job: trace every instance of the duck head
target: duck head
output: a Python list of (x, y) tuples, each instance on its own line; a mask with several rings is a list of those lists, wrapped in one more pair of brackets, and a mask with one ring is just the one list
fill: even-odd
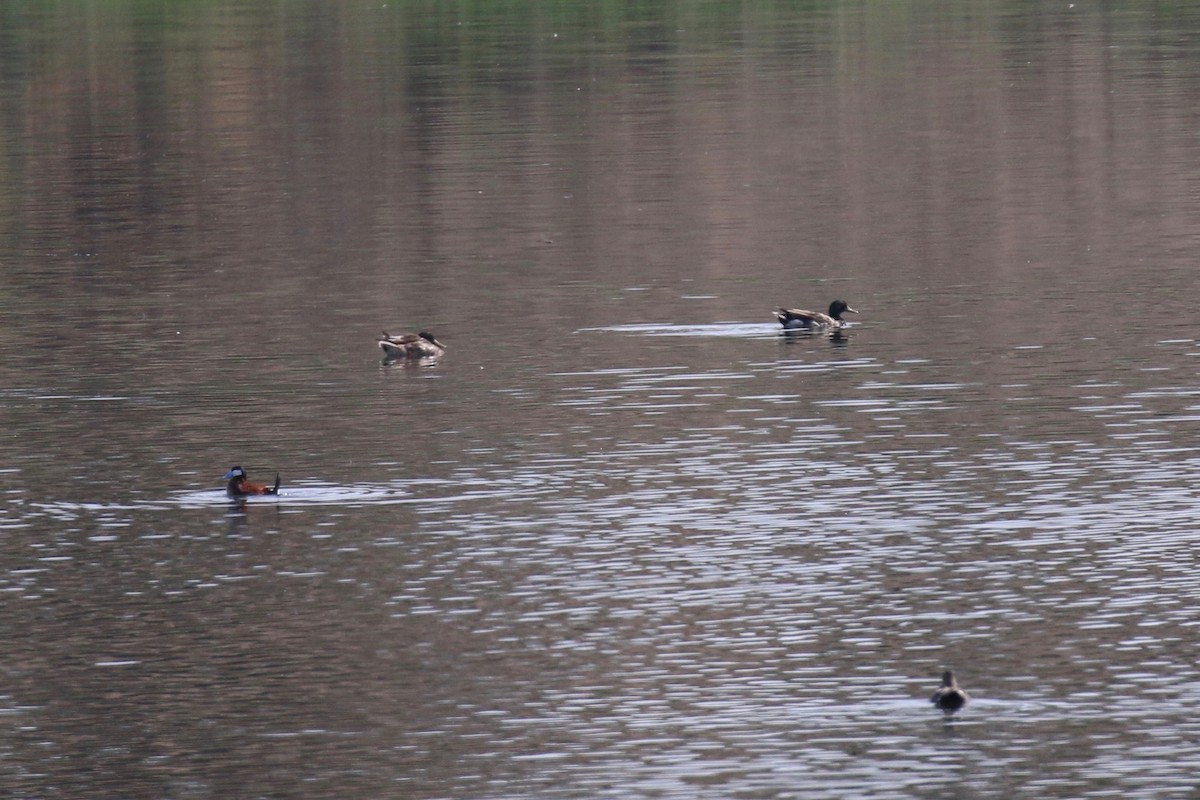
[(836, 300), (831, 303), (828, 312), (829, 316), (836, 320), (841, 320), (842, 313), (850, 313), (857, 314), (858, 312), (852, 308), (843, 300)]

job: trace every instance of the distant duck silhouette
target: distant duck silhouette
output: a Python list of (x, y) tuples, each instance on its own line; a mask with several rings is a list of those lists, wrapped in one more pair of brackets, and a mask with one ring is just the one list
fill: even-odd
[(277, 473), (273, 486), (248, 481), (245, 471), (239, 466), (233, 466), (223, 477), (228, 480), (227, 489), (227, 494), (232, 497), (242, 497), (250, 495), (278, 495), (280, 486), (280, 479)]
[(957, 685), (953, 671), (947, 670), (942, 673), (942, 686), (931, 696), (931, 702), (947, 714), (954, 713), (966, 705), (969, 700), (969, 694)]
[(844, 313), (859, 313), (842, 300), (836, 300), (831, 303), (827, 314), (803, 309), (793, 309), (781, 308), (773, 313), (783, 327), (790, 330), (799, 329), (822, 329), (826, 328), (835, 329), (841, 328), (845, 323), (841, 316)]
[(398, 335), (391, 335), (384, 331), (383, 338), (377, 343), (388, 359), (430, 359), (437, 358), (443, 355), (446, 348), (429, 332), (423, 331), (417, 334), (406, 333)]

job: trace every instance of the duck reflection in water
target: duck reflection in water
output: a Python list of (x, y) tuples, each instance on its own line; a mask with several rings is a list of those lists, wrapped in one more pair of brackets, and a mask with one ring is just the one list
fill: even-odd
[(226, 512), (227, 535), (234, 539), (243, 536), (248, 518), (248, 505), (244, 497), (233, 497)]
[(231, 497), (225, 515), (227, 527), (226, 535), (232, 538), (254, 538), (264, 522), (264, 514), (272, 515), (277, 520), (283, 512), (280, 504), (276, 503), (265, 505), (261, 503), (257, 504), (250, 504), (245, 496)]
[(779, 332), (783, 341), (789, 344), (795, 344), (800, 342), (811, 343), (816, 335), (823, 334), (823, 338), (827, 339), (832, 347), (843, 347), (849, 344), (851, 336), (847, 330), (839, 328), (826, 331), (800, 328), (798, 329), (784, 329)]
[(956, 712), (965, 706), (969, 700), (969, 694), (958, 686), (954, 673), (947, 669), (942, 675), (942, 684), (931, 697), (931, 702), (948, 715)]

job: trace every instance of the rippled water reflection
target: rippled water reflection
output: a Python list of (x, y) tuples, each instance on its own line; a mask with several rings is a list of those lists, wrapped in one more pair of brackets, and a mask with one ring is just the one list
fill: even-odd
[[(1188, 9), (1036, 8), (1003, 1), (953, 9), (839, 5), (784, 9), (652, 4), (626, 9), (320, 5), (268, 9), (119, 3), (78, 15), (52, 6), (5, 11), (1, 113), (0, 404), (8, 448), (0, 470), (1, 794), (17, 797), (1188, 797), (1195, 793), (1200, 676), (1195, 665), (1198, 536), (1190, 503), (1200, 459), (1194, 304), (1194, 83), (1186, 42), (1197, 21)], [(843, 296), (862, 313), (838, 334), (779, 331), (770, 310)], [(374, 337), (382, 330), (432, 329), (448, 349), (438, 364), (381, 364)], [(232, 463), (284, 481), (282, 495), (230, 502), (220, 477)], [(948, 719), (927, 703), (943, 667), (953, 667), (974, 700)]]
[[(120, 749), (94, 756), (107, 770), (130, 758), (151, 776), (214, 733), (240, 752), (270, 753), (282, 742), (318, 785), (399, 786), (420, 797), (453, 785), (458, 793), (590, 796), (746, 792), (834, 797), (876, 786), (907, 795), (1022, 792), (1067, 796), (1107, 792), (1187, 794), (1196, 765), (1189, 737), (1200, 687), (1193, 661), (1196, 539), (1185, 500), (1196, 453), (1166, 441), (1193, 402), (1194, 388), (1087, 382), (1043, 394), (1028, 383), (1028, 403), (1053, 406), (1063, 434), (1053, 439), (990, 427), (993, 384), (947, 381), (937, 358), (885, 359), (865, 339), (833, 351), (824, 336), (785, 346), (747, 325), (749, 340), (769, 352), (727, 363), (550, 372), (540, 400), (569, 411), (576, 423), (513, 461), (486, 455), (459, 462), (448, 477), (343, 484), (299, 477), (280, 496), (232, 505), (217, 487), (164, 494), (147, 502), (101, 504), (28, 499), (5, 517), (26, 544), (3, 583), (19, 621), (62, 636), (34, 661), (72, 657), (61, 679), (107, 693), (96, 710), (148, 703), (147, 682), (164, 668), (161, 645), (187, 673), (166, 677), (168, 709), (194, 680), (199, 646), (231, 706), (176, 729), (181, 754), (163, 755), (156, 721)], [(76, 729), (57, 694), (34, 688), (17, 672), (8, 712), (30, 739), (57, 748), (55, 732)], [(956, 665), (976, 698), (964, 713), (946, 721), (926, 703), (941, 664)], [(33, 620), (68, 603), (87, 619), (102, 608), (118, 635), (100, 639), (73, 614), (50, 624)], [(651, 326), (587, 332), (618, 347), (660, 333)], [(237, 702), (239, 649), (263, 688)], [(159, 628), (179, 613), (205, 625), (203, 638)], [(249, 771), (261, 791), (290, 791), (277, 774)], [(1159, 364), (1170, 374), (1190, 343), (1168, 343)], [(99, 578), (104, 573), (103, 606), (76, 594)], [(200, 793), (223, 791), (219, 781), (192, 787)], [(289, 674), (295, 685), (259, 693)], [(1109, 437), (1081, 436), (1097, 421)], [(447, 363), (446, 380), (468, 369)], [(214, 612), (233, 623), (212, 628)]]

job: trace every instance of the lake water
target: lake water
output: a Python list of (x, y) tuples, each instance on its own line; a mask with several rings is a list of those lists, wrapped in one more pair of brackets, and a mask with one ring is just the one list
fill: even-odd
[[(1200, 764), (1200, 535), (1192, 485), (1200, 469), (1200, 334), (1196, 326), (1200, 224), (1200, 10), (1187, 4), (971, 3), (172, 3), (9, 3), (0, 8), (0, 654), (0, 795), (17, 798), (1175, 798), (1195, 797)], [(861, 312), (842, 336), (782, 333), (770, 314), (778, 305), (823, 308), (842, 297)], [(383, 364), (375, 340), (381, 330), (431, 330), (448, 349), (437, 364)], [(282, 475), (283, 496), (230, 503), (220, 476), (235, 463), (261, 481)], [(974, 700), (949, 719), (928, 704), (943, 668), (953, 668)]]

